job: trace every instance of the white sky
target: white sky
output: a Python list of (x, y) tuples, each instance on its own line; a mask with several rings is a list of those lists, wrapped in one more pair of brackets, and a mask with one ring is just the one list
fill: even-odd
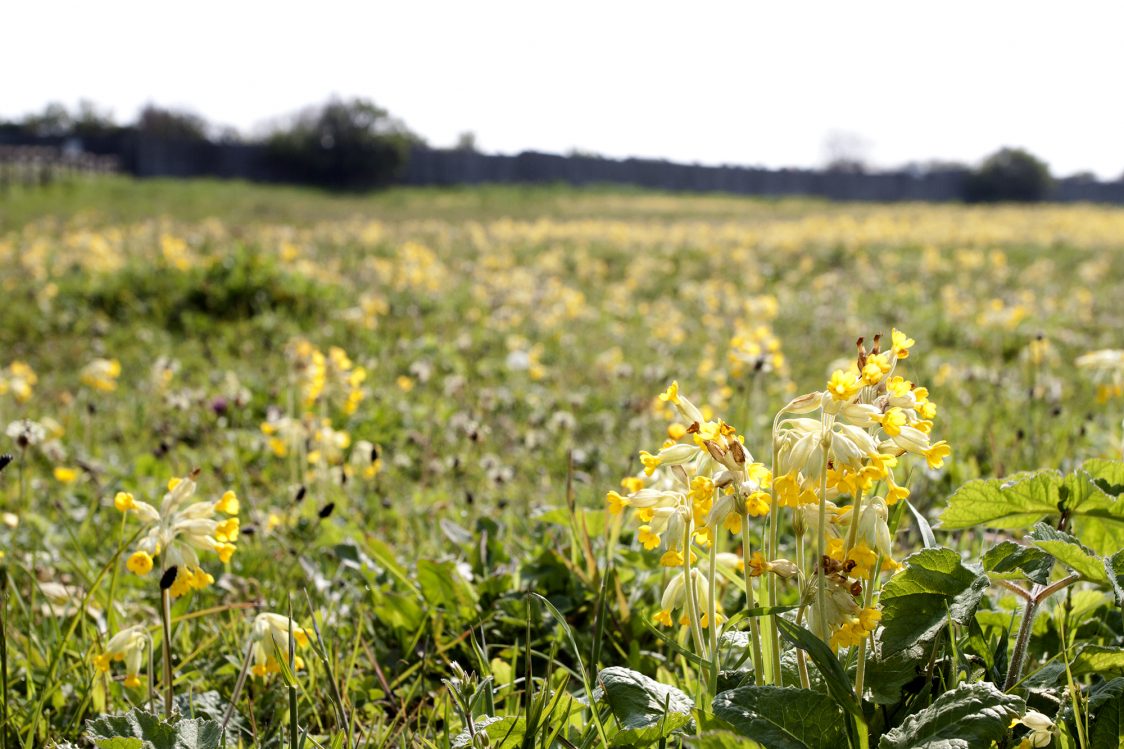
[(461, 131), (474, 131), (480, 149), (496, 152), (589, 150), (613, 157), (638, 156), (710, 163), (810, 166), (822, 164), (830, 132), (853, 133), (868, 142), (867, 159), (880, 167), (934, 158), (974, 162), (1003, 145), (1027, 147), (1062, 175), (1088, 169), (1110, 179), (1124, 174), (1124, 3), (1058, 2), (719, 2), (510, 2), (414, 0), (391, 2), (200, 0), (189, 2), (8, 2), (0, 15), (0, 118), (20, 117), (54, 99), (73, 106), (82, 97), (111, 108), (119, 120), (131, 120), (146, 101), (188, 108), (212, 121), (250, 131), (269, 119), (335, 95), (370, 97), (436, 146), (451, 145)]

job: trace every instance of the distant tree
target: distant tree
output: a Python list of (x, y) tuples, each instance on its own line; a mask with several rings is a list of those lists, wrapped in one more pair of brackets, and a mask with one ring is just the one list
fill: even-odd
[(868, 169), (868, 156), (870, 148), (870, 141), (859, 134), (843, 131), (832, 131), (827, 134), (824, 143), (825, 167), (826, 171), (859, 174), (865, 173)]
[(394, 179), (405, 164), (411, 146), (422, 141), (407, 129), (403, 123), (372, 102), (361, 99), (346, 101), (332, 99), (324, 105), (308, 108), (291, 118), (288, 123), (275, 128), (267, 140), (272, 161), (286, 179), (337, 188), (360, 189), (385, 185)]
[(460, 133), (456, 141), (455, 150), (461, 151), (474, 152), (478, 151), (476, 135), (471, 131), (465, 131)]
[(988, 158), (965, 180), (965, 199), (970, 202), (1036, 202), (1046, 198), (1052, 187), (1052, 179), (1047, 165), (1025, 150), (1016, 148), (1003, 148)]
[(181, 110), (161, 107), (150, 103), (142, 109), (135, 126), (140, 133), (178, 140), (206, 140), (208, 128), (206, 120), (196, 114)]
[(41, 137), (62, 136), (70, 133), (72, 125), (72, 119), (65, 105), (58, 102), (50, 102), (41, 113), (31, 114), (24, 118), (22, 125), (24, 130), (32, 135)]
[(71, 118), (71, 134), (78, 136), (101, 136), (111, 134), (119, 131), (120, 127), (116, 121), (111, 110), (107, 109), (101, 109), (92, 101), (83, 99), (79, 102), (77, 111)]

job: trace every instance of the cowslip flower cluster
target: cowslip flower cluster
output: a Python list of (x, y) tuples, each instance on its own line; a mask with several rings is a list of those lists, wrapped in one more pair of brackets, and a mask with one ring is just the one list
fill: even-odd
[(777, 506), (794, 508), (793, 530), (799, 534), (814, 533), (824, 558), (811, 573), (807, 598), (812, 629), (834, 648), (854, 646), (875, 630), (881, 616), (868, 595), (862, 601), (864, 586), (873, 585), (877, 571), (892, 571), (897, 565), (891, 555), (891, 539), (888, 527), (889, 508), (909, 495), (909, 490), (895, 480), (894, 471), (903, 455), (912, 454), (923, 458), (931, 469), (940, 468), (952, 450), (946, 441), (933, 441), (930, 435), (938, 407), (929, 398), (928, 390), (895, 373), (900, 362), (907, 358), (916, 341), (894, 329), (888, 350), (882, 351), (880, 335), (869, 352), (859, 338), (856, 360), (848, 369), (835, 369), (822, 392), (810, 393), (795, 400), (784, 410), (794, 418), (777, 419), (774, 435)]
[[(312, 633), (306, 628), (299, 627), (287, 617), (278, 614), (265, 612), (257, 615), (254, 621), (251, 636), (253, 665), (252, 672), (255, 677), (263, 678), (271, 674), (280, 672), (280, 659), (288, 659), (288, 646), (291, 627), (294, 642), (296, 647), (307, 647)], [(303, 658), (294, 655), (294, 667), (299, 670), (304, 668)]]
[(97, 358), (88, 363), (81, 371), (80, 380), (84, 385), (100, 392), (113, 392), (117, 389), (118, 381), (122, 370), (120, 362), (116, 359)]
[(134, 688), (140, 686), (140, 673), (143, 663), (144, 651), (151, 646), (151, 639), (144, 625), (134, 625), (118, 632), (107, 642), (104, 652), (94, 657), (94, 665), (99, 672), (106, 673), (110, 672), (112, 662), (125, 662), (126, 676), (123, 683), (125, 687)]
[(31, 399), (34, 387), (38, 382), (38, 378), (35, 372), (27, 363), (18, 360), (13, 362), (4, 370), (0, 370), (0, 395), (10, 394), (19, 403), (26, 403)]
[(1078, 368), (1089, 371), (1096, 386), (1096, 398), (1099, 403), (1106, 403), (1115, 398), (1124, 398), (1124, 350), (1105, 349), (1087, 353), (1077, 358), (1075, 363)]
[[(154, 559), (161, 555), (164, 569), (175, 567), (178, 573), (169, 590), (171, 596), (181, 596), (192, 590), (202, 590), (215, 581), (200, 565), (199, 552), (214, 552), (224, 564), (230, 561), (236, 549), (235, 543), (239, 534), (239, 500), (232, 490), (225, 492), (219, 500), (187, 503), (194, 497), (197, 483), (190, 477), (171, 479), (158, 509), (126, 492), (118, 492), (114, 499), (115, 508), (124, 513), (132, 512), (149, 527), (125, 565), (132, 573), (145, 576), (154, 568)], [(215, 515), (227, 515), (219, 520)]]
[(344, 413), (348, 415), (353, 414), (366, 395), (363, 385), (368, 375), (364, 367), (355, 365), (344, 349), (334, 346), (330, 347), (326, 355), (306, 339), (297, 339), (289, 344), (287, 351), (299, 388), (303, 408), (310, 409), (323, 400), (338, 400)]
[[(681, 570), (667, 583), (655, 621), (671, 626), (675, 610), (695, 611), (700, 627), (709, 627), (711, 610), (719, 624), (723, 614), (707, 583), (723, 567), (732, 572), (745, 569), (741, 559), (732, 553), (715, 554), (715, 570), (698, 566), (699, 556), (692, 548), (710, 549), (720, 527), (734, 533), (741, 533), (743, 517), (761, 517), (769, 512), (769, 469), (752, 459), (736, 429), (720, 419), (706, 419), (702, 411), (681, 394), (675, 381), (659, 397), (662, 402), (674, 407), (685, 423), (674, 422), (668, 429), (668, 439), (656, 453), (639, 452), (645, 475), (626, 478), (621, 483), (627, 494), (611, 491), (607, 496), (610, 513), (619, 514), (630, 508), (638, 521), (637, 540), (647, 550), (661, 548), (660, 565)], [(691, 622), (687, 612), (678, 620), (685, 625)]]

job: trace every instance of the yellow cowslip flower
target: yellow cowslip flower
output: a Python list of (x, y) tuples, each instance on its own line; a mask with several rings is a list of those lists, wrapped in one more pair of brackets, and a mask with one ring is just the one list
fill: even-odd
[(771, 499), (770, 495), (766, 492), (758, 490), (747, 496), (745, 501), (746, 515), (753, 517), (761, 517), (767, 515), (770, 509), (770, 503)]
[(659, 535), (653, 532), (652, 528), (648, 525), (641, 525), (638, 529), (638, 540), (646, 550), (651, 550), (657, 548), (661, 543), (661, 539)]
[(638, 492), (644, 488), (644, 479), (636, 476), (622, 478), (620, 484), (629, 494)]
[(908, 421), (906, 414), (901, 408), (896, 406), (890, 408), (886, 413), (879, 415), (872, 416), (871, 419), (882, 426), (883, 431), (890, 437), (894, 437), (901, 434), (902, 427), (906, 426)]
[(10, 392), (18, 403), (27, 403), (32, 398), (34, 386), (38, 383), (37, 375), (29, 365), (22, 361), (16, 360), (11, 363), (7, 369), (7, 377), (0, 375), (0, 395)]
[(862, 387), (862, 382), (856, 373), (837, 369), (833, 373), (827, 384), (826, 390), (836, 401), (849, 402), (858, 394)]
[(615, 491), (609, 491), (606, 496), (606, 500), (609, 506), (610, 513), (614, 515), (619, 515), (625, 507), (629, 506), (630, 502), (628, 498), (621, 495)]
[(893, 376), (887, 383), (887, 393), (893, 398), (906, 398), (911, 392), (913, 386), (911, 382), (900, 376)]
[(136, 506), (135, 499), (131, 493), (120, 491), (115, 494), (114, 503), (116, 509), (124, 513)]
[(951, 456), (951, 448), (947, 442), (943, 440), (933, 444), (926, 450), (922, 452), (930, 468), (937, 469), (943, 466), (944, 459)]
[(128, 559), (126, 563), (127, 569), (135, 574), (142, 576), (146, 575), (152, 570), (154, 565), (153, 558), (146, 552), (142, 550), (137, 550)]
[[(684, 565), (684, 555), (677, 549), (669, 549), (660, 557), (659, 564), (664, 567), (680, 567)], [(692, 551), (692, 558), (695, 556)]]
[(795, 508), (814, 503), (818, 501), (815, 491), (809, 486), (802, 485), (798, 478), (798, 474), (794, 470), (776, 478), (774, 487), (776, 494), (777, 506), (782, 507), (791, 507)]
[[(297, 626), (284, 616), (272, 613), (261, 613), (255, 617), (251, 634), (253, 663), (252, 674), (260, 678), (280, 671), (279, 659), (288, 659), (291, 627), (294, 647), (304, 648), (309, 644), (311, 633), (309, 629)], [(298, 670), (304, 667), (303, 659), (296, 655), (293, 666)]]
[(662, 402), (669, 402), (675, 405), (680, 405), (679, 388), (678, 381), (673, 381), (664, 392), (659, 395), (659, 400)]
[(653, 455), (646, 451), (640, 451), (639, 456), (644, 468), (645, 475), (651, 476), (660, 465), (661, 461), (658, 455)]
[(407, 393), (411, 391), (414, 387), (414, 380), (408, 376), (402, 375), (395, 380), (398, 387), (402, 392)]
[(750, 577), (758, 577), (764, 574), (768, 571), (768, 563), (761, 552), (753, 552), (748, 562), (744, 564)]
[(219, 501), (214, 504), (214, 510), (228, 515), (237, 515), (240, 511), (240, 503), (235, 493), (228, 489), (221, 497)]
[(85, 385), (101, 392), (114, 392), (117, 388), (117, 381), (121, 373), (121, 363), (116, 359), (97, 358), (86, 365), (80, 373), (80, 380)]
[(892, 329), (891, 344), (891, 349), (896, 359), (907, 359), (910, 353), (909, 349), (916, 345), (916, 341), (895, 328), (896, 329)]
[(677, 441), (683, 437), (687, 432), (688, 428), (684, 425), (675, 421), (667, 427), (667, 433), (670, 440)]
[(74, 483), (79, 478), (79, 473), (76, 468), (61, 466), (56, 466), (53, 471), (54, 478), (61, 483), (66, 484)]
[(864, 384), (870, 386), (876, 385), (882, 380), (883, 372), (880, 366), (873, 360), (864, 365), (861, 373)]
[(886, 502), (888, 506), (892, 506), (901, 500), (909, 497), (910, 491), (907, 487), (899, 486), (894, 480), (892, 471), (887, 471), (885, 478), (887, 482), (888, 486), (886, 494)]

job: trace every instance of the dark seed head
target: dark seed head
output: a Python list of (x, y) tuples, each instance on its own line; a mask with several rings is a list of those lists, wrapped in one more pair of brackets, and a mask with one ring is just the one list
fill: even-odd
[(178, 567), (174, 565), (166, 569), (161, 578), (160, 583), (160, 589), (163, 591), (169, 589), (176, 580)]
[(305, 498), (307, 489), (303, 484), (298, 489), (294, 498), (294, 502), (297, 503), (301, 502)]
[(0, 455), (0, 471), (3, 471), (14, 459), (12, 455), (8, 454)]
[(329, 503), (318, 511), (318, 516), (322, 519), (328, 518), (333, 512), (335, 507), (335, 503)]

